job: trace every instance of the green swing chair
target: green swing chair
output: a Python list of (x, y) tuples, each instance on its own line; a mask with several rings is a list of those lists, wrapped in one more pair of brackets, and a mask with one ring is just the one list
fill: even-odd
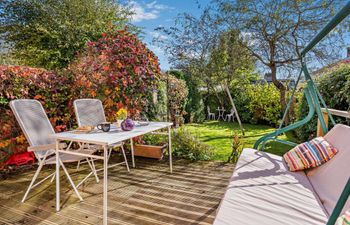
[[(321, 110), (321, 105), (325, 108), (333, 126), (336, 124), (334, 119), (327, 107), (309, 72), (306, 64), (303, 60), (307, 53), (335, 28), (340, 23), (350, 14), (350, 2), (348, 2), (328, 23), (311, 41), (303, 50), (301, 53), (301, 64), (302, 66), (291, 96), (281, 122), (277, 130), (258, 139), (254, 145), (254, 149), (264, 150), (265, 146), (268, 141), (274, 141), (293, 146), (298, 144), (288, 141), (278, 139), (278, 136), (283, 133), (293, 130), (308, 123), (313, 117), (316, 111), (322, 130), (325, 135), (328, 131), (328, 129)], [(290, 108), (296, 90), (299, 82), (303, 73), (307, 84), (304, 90), (304, 94), (308, 103), (309, 111), (308, 115), (303, 119), (288, 126), (284, 127), (283, 126), (286, 116)], [(350, 193), (350, 177), (333, 211), (328, 221), (327, 225), (334, 225), (349, 197)]]

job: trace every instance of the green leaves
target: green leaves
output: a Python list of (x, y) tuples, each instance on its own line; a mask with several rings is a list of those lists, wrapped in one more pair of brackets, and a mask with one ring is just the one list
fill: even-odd
[(195, 136), (185, 128), (181, 127), (173, 132), (172, 134), (173, 146), (173, 154), (176, 156), (195, 161), (198, 160), (210, 160), (213, 155), (213, 148), (208, 145), (200, 141), (198, 137)]
[(274, 125), (278, 123), (278, 121), (281, 117), (282, 111), (280, 103), (280, 94), (278, 90), (275, 86), (267, 84), (262, 85), (258, 84), (256, 85), (251, 85), (247, 86), (247, 94), (249, 98), (248, 107), (250, 111), (252, 116), (251, 121), (253, 123), (263, 122), (268, 123)]
[[(350, 66), (346, 64), (342, 65), (338, 65), (338, 66), (318, 75), (317, 80), (318, 88), (326, 103), (328, 108), (340, 110), (349, 111), (350, 109)], [(311, 138), (316, 134), (317, 120), (315, 115), (313, 119), (309, 124), (302, 127), (298, 129), (296, 133), (301, 140), (307, 140)], [(303, 118), (308, 114), (308, 109), (307, 102), (304, 96), (299, 108), (299, 119)], [(344, 123), (348, 122), (343, 118), (339, 117), (335, 117), (336, 123)]]
[(101, 33), (109, 29), (109, 27), (124, 27), (128, 22), (127, 16), (131, 13), (114, 1), (108, 0), (43, 0), (34, 0), (30, 1), (22, 0), (3, 0), (0, 7), (0, 12), (5, 12), (0, 14), (0, 34), (8, 45), (14, 46), (11, 50), (17, 58), (22, 60), (24, 65), (53, 69), (65, 68), (78, 52), (84, 49), (86, 41), (95, 41), (100, 37)]

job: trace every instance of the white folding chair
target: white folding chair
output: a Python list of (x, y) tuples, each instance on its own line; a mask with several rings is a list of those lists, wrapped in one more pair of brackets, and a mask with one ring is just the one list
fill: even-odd
[(213, 113), (210, 111), (210, 107), (208, 106), (207, 106), (208, 120), (212, 120), (210, 119), (215, 120), (215, 113)]
[(230, 121), (234, 122), (234, 111), (235, 110), (231, 109), (230, 114), (226, 114), (225, 119), (225, 121), (229, 122)]
[[(106, 122), (106, 119), (103, 106), (101, 101), (97, 99), (78, 99), (74, 101), (74, 108), (77, 120), (78, 126), (96, 126), (101, 123)], [(130, 171), (125, 152), (124, 147), (123, 148), (124, 143), (120, 142), (111, 146), (109, 146), (108, 159), (109, 160), (111, 153), (112, 152), (114, 148), (120, 148), (122, 152), (124, 158), (124, 162), (119, 163), (109, 166), (110, 167), (125, 163), (127, 170)], [(88, 146), (94, 148), (98, 151), (98, 146), (90, 146), (92, 145)], [(78, 165), (79, 167), (79, 162)]]
[[(48, 136), (51, 135), (55, 133), (55, 132), (40, 102), (36, 100), (25, 99), (15, 100), (10, 102), (10, 106), (29, 144), (28, 151), (33, 151), (38, 161), (38, 167), (26, 192), (22, 200), (23, 203), (31, 190), (51, 177), (51, 183), (55, 177), (55, 173), (51, 174), (35, 184), (34, 184), (38, 176), (44, 165), (49, 165), (56, 164), (56, 156), (55, 151), (56, 145), (55, 140)], [(81, 201), (82, 198), (76, 188), (92, 174), (96, 176), (96, 172), (87, 158), (82, 156), (68, 155), (69, 154), (60, 153), (60, 157), (59, 161), (66, 175), (76, 194)], [(86, 176), (83, 181), (76, 185), (73, 182), (64, 164), (70, 162), (77, 162), (85, 158), (89, 162), (90, 168), (93, 172)], [(90, 151), (79, 149), (80, 153), (90, 154)], [(61, 144), (60, 148), (66, 147), (66, 144)]]

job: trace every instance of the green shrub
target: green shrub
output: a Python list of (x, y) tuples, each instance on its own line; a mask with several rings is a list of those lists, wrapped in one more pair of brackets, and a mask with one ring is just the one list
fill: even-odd
[(168, 137), (165, 135), (154, 134), (148, 133), (150, 134), (146, 134), (142, 136), (141, 136), (139, 140), (137, 140), (139, 144), (152, 145), (161, 146), (167, 143), (168, 143)]
[[(181, 158), (188, 159), (193, 161), (202, 160), (210, 160), (213, 155), (213, 149), (209, 145), (205, 144), (198, 139), (198, 137), (189, 132), (185, 127), (182, 127), (172, 131), (172, 147), (173, 155)], [(154, 145), (161, 146), (168, 143), (168, 137), (164, 135), (151, 134), (147, 134), (135, 140), (136, 143), (149, 145)]]
[[(253, 81), (258, 79), (257, 75), (252, 73), (247, 73), (239, 79), (235, 79), (231, 81), (229, 88), (238, 113), (242, 122), (255, 124), (260, 123), (272, 125), (277, 125), (282, 116), (282, 112), (280, 104), (280, 93), (274, 85), (264, 84), (254, 84)], [(217, 113), (216, 109), (223, 106), (225, 108), (227, 113), (231, 110), (232, 106), (225, 91), (221, 91), (216, 93), (212, 93), (207, 97), (206, 102), (210, 107), (211, 111)]]
[[(350, 102), (350, 65), (343, 65), (334, 70), (329, 72), (318, 79), (317, 82), (318, 88), (326, 103), (329, 108), (340, 110), (349, 110)], [(317, 127), (317, 116), (315, 115), (313, 119), (307, 124), (297, 129), (295, 132), (298, 138), (303, 141), (308, 140), (315, 136)], [(299, 120), (305, 118), (309, 111), (306, 99), (304, 96), (303, 98), (298, 110), (299, 110), (298, 117)], [(334, 117), (337, 123), (346, 123), (346, 119), (338, 117)]]
[(187, 159), (193, 160), (210, 160), (212, 156), (212, 151), (211, 147), (207, 145), (202, 142), (185, 128), (181, 127), (172, 133), (173, 153), (175, 156)]
[(247, 106), (252, 116), (251, 121), (252, 124), (261, 123), (267, 123), (271, 125), (276, 125), (281, 118), (282, 114), (281, 106), (279, 102), (280, 94), (276, 87), (273, 85), (263, 84), (265, 85), (256, 84), (258, 85), (250, 85), (246, 87), (247, 95), (249, 99), (248, 106)]

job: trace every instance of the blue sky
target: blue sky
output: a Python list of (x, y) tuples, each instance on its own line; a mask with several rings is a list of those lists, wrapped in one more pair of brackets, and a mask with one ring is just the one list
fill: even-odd
[[(139, 27), (143, 28), (144, 36), (143, 40), (154, 53), (158, 56), (160, 64), (161, 69), (164, 71), (168, 70), (171, 66), (164, 51), (160, 48), (152, 44), (152, 40), (154, 37), (167, 38), (167, 37), (156, 31), (154, 29), (160, 26), (165, 27), (169, 27), (174, 25), (175, 19), (178, 14), (186, 12), (190, 13), (195, 16), (199, 16), (205, 6), (209, 4), (212, 0), (125, 0), (127, 3), (135, 13), (132, 19), (132, 23)], [(346, 56), (346, 49), (347, 48), (343, 47), (342, 54), (342, 58)], [(346, 37), (346, 43), (349, 44), (350, 42), (349, 37)]]
[(160, 66), (163, 71), (165, 71), (169, 69), (171, 65), (169, 63), (165, 53), (162, 49), (156, 46), (152, 45), (152, 38), (161, 36), (161, 38), (167, 38), (155, 30), (154, 29), (160, 26), (167, 27), (173, 26), (175, 17), (180, 13), (188, 12), (194, 15), (200, 15), (202, 9), (197, 6), (203, 7), (209, 4), (210, 0), (153, 0), (149, 1), (143, 0), (133, 0), (128, 3), (135, 13), (132, 19), (132, 23), (138, 26), (143, 28), (144, 34), (144, 41), (148, 46), (159, 58)]

